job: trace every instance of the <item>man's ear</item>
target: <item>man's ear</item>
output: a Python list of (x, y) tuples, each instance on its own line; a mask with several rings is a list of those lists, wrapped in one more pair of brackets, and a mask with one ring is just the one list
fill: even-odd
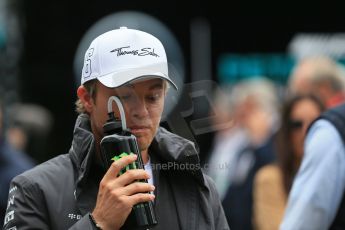
[(94, 102), (93, 99), (89, 93), (83, 85), (81, 85), (77, 90), (77, 95), (81, 102), (83, 104), (86, 111), (86, 112), (90, 113), (92, 111)]

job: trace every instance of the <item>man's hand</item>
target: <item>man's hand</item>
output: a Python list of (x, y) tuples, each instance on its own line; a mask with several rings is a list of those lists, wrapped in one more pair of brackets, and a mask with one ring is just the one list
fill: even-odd
[(136, 160), (137, 155), (132, 155), (126, 156), (112, 163), (111, 167), (110, 167), (100, 183), (97, 199), (96, 206), (92, 214), (96, 222), (101, 226), (103, 230), (112, 229), (119, 229), (124, 223), (131, 211), (133, 206), (138, 203), (150, 201), (154, 200), (154, 195), (147, 193), (154, 190), (154, 186), (147, 183), (137, 182), (132, 183), (133, 181), (141, 179), (148, 179), (149, 175), (144, 169), (136, 169), (128, 170), (122, 175), (118, 176), (120, 170)]

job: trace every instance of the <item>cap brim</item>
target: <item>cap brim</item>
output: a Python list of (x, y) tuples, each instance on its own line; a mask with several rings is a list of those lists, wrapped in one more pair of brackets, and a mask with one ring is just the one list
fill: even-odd
[(152, 72), (144, 70), (136, 69), (132, 69), (134, 70), (127, 70), (125, 71), (108, 74), (97, 78), (101, 83), (107, 87), (112, 88), (119, 87), (124, 85), (127, 83), (143, 79), (158, 78), (165, 80), (166, 80), (177, 90), (179, 89), (178, 88), (176, 84), (166, 75), (160, 72)]

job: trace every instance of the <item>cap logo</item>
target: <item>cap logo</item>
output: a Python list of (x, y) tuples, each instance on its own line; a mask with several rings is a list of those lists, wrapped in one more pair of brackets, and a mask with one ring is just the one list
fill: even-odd
[(145, 56), (150, 55), (155, 57), (159, 57), (159, 55), (154, 52), (154, 48), (152, 48), (146, 47), (139, 50), (134, 50), (136, 49), (131, 50), (129, 45), (124, 47), (120, 47), (112, 50), (109, 52), (113, 52), (116, 53), (117, 56), (129, 55), (140, 56)]
[(94, 48), (91, 48), (87, 50), (86, 55), (84, 66), (84, 78), (86, 78), (90, 77), (92, 71), (91, 66), (91, 59), (89, 59), (93, 56), (94, 50)]

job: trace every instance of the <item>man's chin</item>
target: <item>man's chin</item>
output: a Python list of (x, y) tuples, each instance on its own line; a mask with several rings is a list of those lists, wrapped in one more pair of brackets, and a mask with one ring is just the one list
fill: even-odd
[(139, 138), (137, 137), (138, 146), (140, 150), (140, 151), (144, 151), (144, 150), (148, 149), (149, 145), (147, 140), (144, 140), (144, 138), (140, 137)]

